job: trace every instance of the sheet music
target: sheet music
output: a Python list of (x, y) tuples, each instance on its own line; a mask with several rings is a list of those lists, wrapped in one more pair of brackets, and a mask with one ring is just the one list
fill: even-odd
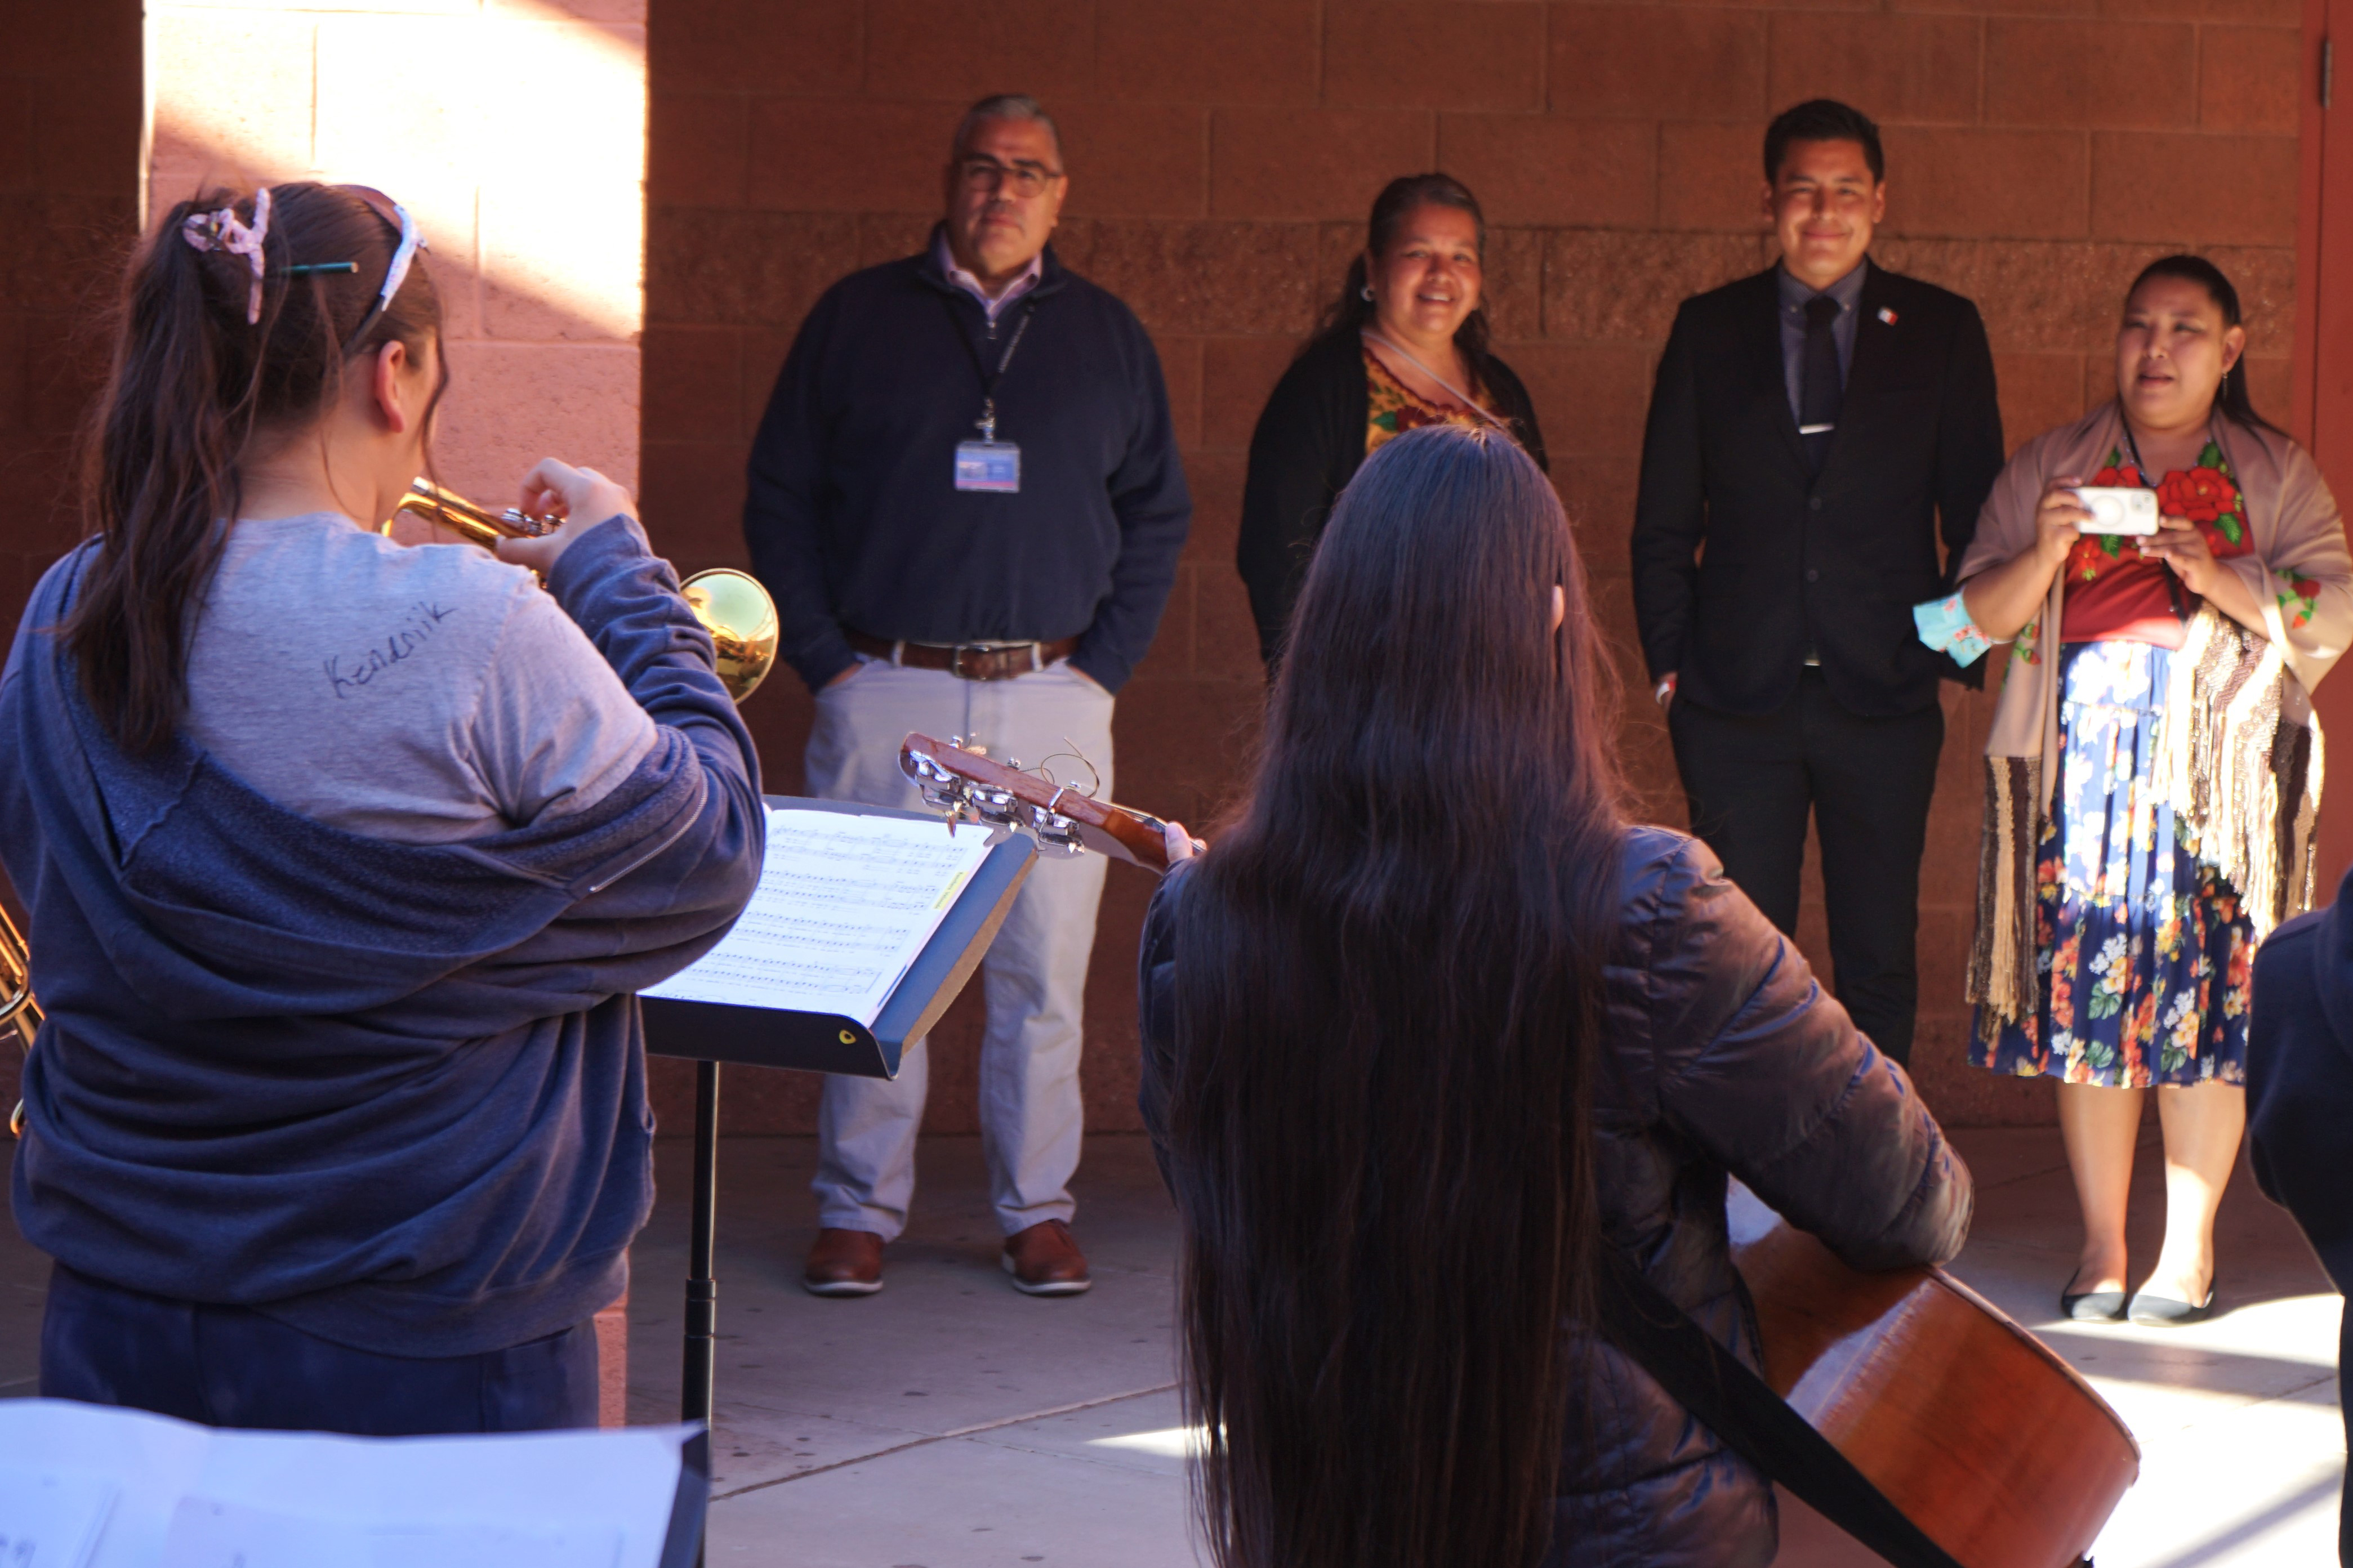
[(12, 1463), (0, 1463), (0, 1563), (37, 1568), (84, 1568), (114, 1501), (117, 1484), (110, 1478), (85, 1472), (64, 1472)]
[(362, 1438), (311, 1433), (213, 1430), (147, 1413), (56, 1400), (0, 1399), (0, 1505), (9, 1545), (0, 1567), (121, 1568), (659, 1568), (681, 1489), (681, 1449), (700, 1430), (691, 1426), (417, 1438)]
[(515, 1527), (493, 1522), (446, 1521), (424, 1524), (386, 1524), (360, 1518), (306, 1515), (188, 1494), (178, 1500), (156, 1568), (406, 1568), (430, 1563), (435, 1568), (616, 1568), (622, 1548), (621, 1531), (602, 1524)]
[(700, 962), (642, 994), (672, 999), (841, 1015), (871, 1027), (890, 994), (986, 858), (991, 834), (970, 825), (951, 835), (942, 821), (768, 807), (766, 852), (760, 882), (746, 910), (719, 946)]

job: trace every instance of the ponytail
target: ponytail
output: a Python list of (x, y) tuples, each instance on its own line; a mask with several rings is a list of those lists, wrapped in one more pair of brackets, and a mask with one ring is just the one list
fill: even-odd
[(174, 206), (130, 262), (119, 304), (109, 381), (84, 437), (84, 510), (98, 543), (62, 630), (87, 700), (113, 741), (128, 752), (153, 751), (174, 733), (185, 709), (186, 657), (195, 622), (241, 502), (239, 468), (258, 439), (296, 437), (342, 395), (345, 362), (398, 340), (418, 355), (439, 329), (438, 300), (424, 267), (415, 265), (379, 314), (375, 311), (401, 237), (391, 205), (372, 192), (306, 183), (277, 185), (247, 199), (218, 189)]

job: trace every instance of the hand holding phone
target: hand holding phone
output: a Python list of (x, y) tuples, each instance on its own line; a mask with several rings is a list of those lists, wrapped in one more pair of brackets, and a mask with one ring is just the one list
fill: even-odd
[(2157, 492), (2141, 487), (2075, 487), (2073, 492), (2090, 515), (2090, 521), (2078, 525), (2082, 533), (2142, 536), (2155, 535), (2159, 529)]

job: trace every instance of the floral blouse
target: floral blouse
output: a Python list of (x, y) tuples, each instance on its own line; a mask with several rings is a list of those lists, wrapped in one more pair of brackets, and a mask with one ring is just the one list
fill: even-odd
[[(2188, 601), (2178, 579), (2161, 561), (2144, 556), (2123, 535), (2084, 534), (2076, 541), (2063, 569), (2062, 643), (2084, 643), (2110, 637), (2179, 647), (2182, 635), (2181, 608)], [(2171, 470), (2153, 486), (2121, 447), (2111, 450), (2104, 466), (2090, 479), (2091, 486), (2155, 489), (2161, 515), (2189, 520), (2204, 536), (2211, 553), (2219, 559), (2248, 553), (2253, 548), (2245, 520), (2245, 504), (2220, 445), (2210, 437), (2191, 468)]]
[[(2086, 642), (2115, 637), (2178, 647), (2181, 635), (2173, 595), (2177, 581), (2164, 564), (2126, 548), (2126, 536), (2086, 533), (2078, 538), (2063, 568), (2062, 642)], [(2186, 519), (2201, 531), (2214, 558), (2226, 559), (2252, 552), (2244, 500), (2221, 447), (2211, 435), (2191, 469), (2171, 469), (2153, 487), (2120, 446), (2111, 449), (2105, 466), (2086, 482), (2092, 487), (2154, 488), (2161, 515)], [(1992, 645), (1969, 620), (1960, 592), (1915, 607), (1915, 619), (1924, 643), (1968, 665)], [(2319, 584), (2296, 578), (2277, 597), (2282, 615), (2292, 626), (2310, 620)]]
[[(1368, 343), (1363, 350), (1369, 398), (1366, 451), (1368, 456), (1394, 437), (1422, 426), (1445, 423), (1478, 427), (1491, 422), (1459, 407), (1440, 406), (1421, 397), (1400, 382), (1377, 356)], [(1482, 387), (1474, 393), (1481, 407), (1496, 414), (1492, 393)]]

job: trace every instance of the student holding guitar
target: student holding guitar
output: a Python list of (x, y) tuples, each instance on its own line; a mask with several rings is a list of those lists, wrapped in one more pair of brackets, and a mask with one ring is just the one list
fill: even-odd
[(1535, 464), (1507, 438), (1444, 425), (1404, 434), (1367, 459), (1337, 507), (1298, 600), (1250, 792), (1206, 854), (1176, 829), (1142, 953), (1143, 1105), (1185, 1227), (1181, 1328), (1187, 1419), (1209, 1434), (1199, 1473), (1211, 1560), (1228, 1568), (1449, 1563), (1765, 1565), (1777, 1551), (1771, 1488), (1613, 1340), (1586, 1331), (1634, 1275), (1755, 1366), (1758, 1352), (1738, 1293), (1724, 1217), (1728, 1174), (1864, 1269), (1942, 1261), (1959, 1250), (1971, 1210), (1971, 1182), (1900, 1067), (1879, 1053), (1700, 843), (1624, 816), (1599, 640), (1564, 512)]

